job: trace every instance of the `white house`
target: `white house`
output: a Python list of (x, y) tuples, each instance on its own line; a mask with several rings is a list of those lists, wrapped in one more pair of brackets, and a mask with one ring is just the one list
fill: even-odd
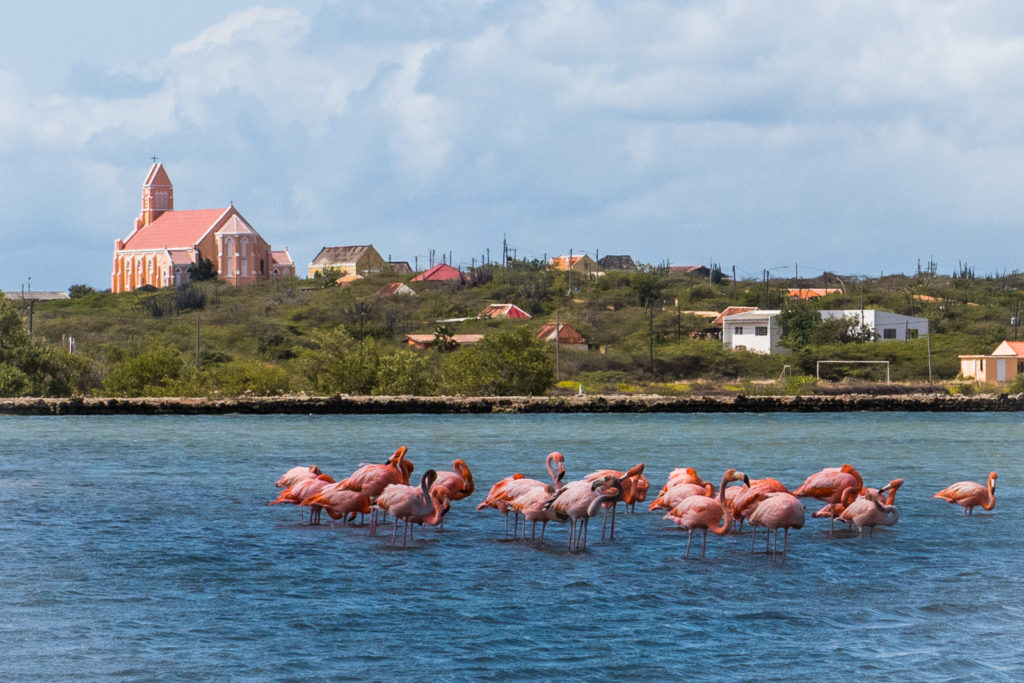
[(752, 310), (723, 317), (723, 343), (729, 350), (745, 350), (756, 353), (767, 354), (786, 350), (778, 346), (782, 331), (776, 320), (781, 310)]
[[(778, 344), (784, 331), (778, 321), (780, 310), (755, 310), (723, 316), (723, 343), (729, 350), (745, 350), (757, 353), (767, 354), (789, 351)], [(919, 337), (926, 337), (929, 332), (927, 319), (908, 316), (871, 309), (850, 309), (846, 310), (823, 310), (819, 312), (823, 320), (839, 318), (851, 319), (851, 328), (866, 327), (874, 341), (905, 341)]]
[(844, 310), (825, 310), (819, 311), (823, 320), (841, 318), (851, 319), (851, 327), (864, 327), (870, 332), (874, 341), (904, 341), (920, 337), (927, 337), (929, 333), (928, 319), (909, 316), (872, 309), (846, 309)]

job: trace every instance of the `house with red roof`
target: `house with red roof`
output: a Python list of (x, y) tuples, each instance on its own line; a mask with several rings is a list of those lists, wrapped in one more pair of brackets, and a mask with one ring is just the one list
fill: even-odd
[(983, 383), (1001, 383), (1014, 381), (1019, 373), (1024, 372), (1024, 342), (1014, 341), (1002, 341), (991, 354), (983, 355), (960, 355), (961, 375), (966, 378), (971, 378)]
[(111, 290), (116, 293), (134, 290), (144, 285), (159, 287), (177, 286), (189, 281), (189, 267), (203, 259), (211, 259), (220, 279), (235, 285), (243, 285), (276, 278), (295, 276), (295, 266), (287, 250), (274, 251), (237, 210), (233, 205), (224, 208), (176, 211), (174, 207), (173, 188), (167, 172), (161, 163), (154, 163), (142, 187), (142, 210), (127, 238), (115, 240)]
[(412, 282), (438, 282), (453, 281), (464, 282), (464, 276), (459, 270), (445, 263), (441, 263), (419, 274), (411, 279)]
[(557, 342), (561, 349), (571, 350), (588, 351), (588, 346), (587, 340), (573, 327), (567, 323), (558, 323), (556, 335), (556, 323), (552, 322), (543, 325), (535, 335), (538, 340), (549, 342)]
[(529, 313), (515, 305), (510, 303), (496, 303), (489, 305), (478, 314), (477, 318), (507, 318), (528, 319), (532, 317)]

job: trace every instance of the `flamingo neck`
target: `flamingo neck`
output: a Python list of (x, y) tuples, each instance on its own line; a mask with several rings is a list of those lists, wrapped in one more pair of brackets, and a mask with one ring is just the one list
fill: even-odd
[(995, 498), (994, 483), (990, 478), (988, 485), (988, 501), (981, 505), (983, 510), (990, 511), (994, 508), (996, 500)]

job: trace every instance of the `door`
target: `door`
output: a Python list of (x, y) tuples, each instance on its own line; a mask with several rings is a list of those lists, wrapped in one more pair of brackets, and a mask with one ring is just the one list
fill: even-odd
[(1006, 382), (1006, 359), (997, 359), (997, 382)]

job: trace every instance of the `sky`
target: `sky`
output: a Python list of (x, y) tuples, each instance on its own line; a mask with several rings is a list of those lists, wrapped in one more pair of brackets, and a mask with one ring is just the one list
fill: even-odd
[(771, 1), (764, 0), (674, 1), (296, 0), (261, 5), (237, 0), (177, 0), (163, 17), (157, 3), (56, 1), (2, 4), (0, 18), (0, 289), (63, 290), (76, 283), (109, 289), (114, 240), (130, 234), (153, 155), (163, 163), (174, 185), (175, 209), (236, 207), (276, 250), (287, 246), (301, 274), (321, 247), (372, 243), (383, 256), (425, 267), (444, 253), (458, 266), (500, 257), (504, 239), (521, 259), (572, 253), (631, 255), (638, 263), (717, 264), (741, 277), (846, 274), (912, 273), (932, 259), (945, 274), (967, 263), (978, 275), (1019, 270), (1024, 190), (1024, 3), (1007, 0)]

